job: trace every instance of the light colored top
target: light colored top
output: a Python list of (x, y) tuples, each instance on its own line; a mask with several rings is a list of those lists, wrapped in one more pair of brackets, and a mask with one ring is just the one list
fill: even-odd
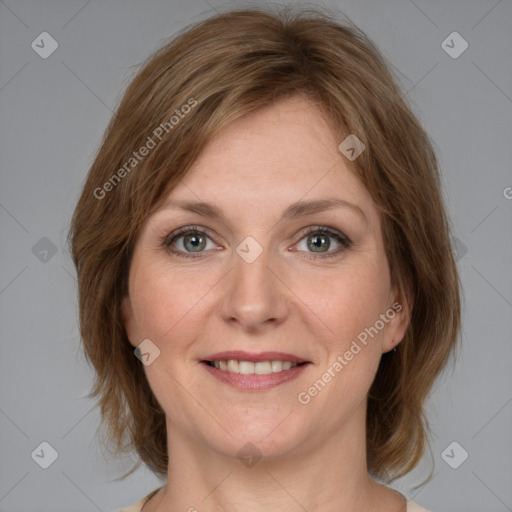
[[(138, 502), (128, 507), (119, 510), (116, 512), (141, 512), (142, 508), (146, 502), (158, 492), (161, 488), (157, 488), (141, 500)], [(425, 509), (416, 503), (409, 500), (407, 503), (407, 512), (430, 512)]]

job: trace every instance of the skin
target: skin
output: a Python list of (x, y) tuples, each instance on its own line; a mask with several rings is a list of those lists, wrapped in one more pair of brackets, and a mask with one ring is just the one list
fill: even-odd
[[(129, 295), (124, 299), (122, 312), (130, 343), (135, 347), (148, 337), (160, 349), (160, 355), (145, 370), (150, 386), (166, 414), (169, 458), (168, 482), (144, 507), (144, 512), (185, 511), (255, 511), (394, 512), (406, 511), (403, 496), (369, 478), (366, 462), (365, 419), (368, 393), (382, 354), (393, 349), (403, 338), (408, 320), (404, 302), (391, 286), (379, 214), (368, 193), (337, 148), (344, 136), (336, 135), (319, 107), (306, 98), (296, 97), (246, 115), (230, 124), (214, 139), (168, 198), (213, 203), (224, 212), (227, 224), (198, 214), (164, 207), (148, 218), (137, 239), (129, 276)], [(234, 388), (212, 377), (200, 362), (208, 355), (225, 350), (289, 352), (311, 362), (296, 379), (266, 390), (248, 391)], [(404, 306), (306, 406), (298, 401), (298, 393), (306, 391), (348, 350), (358, 334), (374, 324), (396, 301)], [(298, 218), (279, 221), (281, 214), (292, 202), (326, 198), (339, 198), (359, 206), (366, 218), (349, 208), (333, 208)], [(186, 226), (208, 229), (205, 248), (199, 253), (182, 236), (167, 248), (161, 244), (171, 232)], [(309, 227), (326, 226), (349, 237), (353, 244), (346, 249), (330, 235), (317, 252), (308, 243), (317, 239), (318, 234), (304, 232)], [(246, 263), (235, 250), (247, 236), (253, 237), (264, 250), (254, 262)], [(243, 464), (236, 453), (250, 441), (263, 457), (251, 468)], [(198, 257), (187, 259), (175, 255), (180, 252)]]

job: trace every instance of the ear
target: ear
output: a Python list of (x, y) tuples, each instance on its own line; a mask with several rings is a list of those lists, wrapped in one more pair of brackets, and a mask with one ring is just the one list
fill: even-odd
[(137, 342), (138, 338), (136, 327), (136, 324), (134, 316), (133, 309), (129, 295), (125, 295), (122, 300), (121, 305), (121, 318), (131, 345), (135, 347), (139, 344)]
[(392, 291), (389, 296), (388, 304), (388, 308), (384, 314), (388, 321), (384, 333), (382, 345), (382, 353), (388, 352), (394, 349), (403, 339), (410, 321), (413, 305), (413, 299), (411, 293), (397, 292)]

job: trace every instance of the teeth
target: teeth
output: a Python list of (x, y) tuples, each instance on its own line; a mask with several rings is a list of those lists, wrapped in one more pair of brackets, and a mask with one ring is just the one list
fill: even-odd
[(228, 360), (227, 363), (227, 370), (230, 371), (228, 372), (239, 373), (239, 362), (235, 360)]
[(272, 369), (271, 364), (268, 360), (264, 362), (259, 362), (255, 363), (254, 368), (254, 373), (262, 375), (266, 374), (270, 374), (272, 373)]
[(213, 361), (214, 367), (223, 371), (248, 375), (255, 374), (262, 375), (280, 372), (297, 366), (297, 363), (293, 363), (289, 361), (269, 361), (255, 362), (232, 360), (227, 360), (225, 361)]
[(248, 375), (249, 374), (254, 374), (255, 370), (255, 363), (251, 362), (241, 361), (238, 364), (239, 373), (242, 374)]
[(271, 368), (272, 372), (278, 372), (283, 370), (283, 365), (282, 361), (272, 361), (271, 364)]

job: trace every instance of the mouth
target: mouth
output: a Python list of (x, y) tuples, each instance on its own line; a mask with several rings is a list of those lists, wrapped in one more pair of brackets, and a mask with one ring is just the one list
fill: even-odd
[(217, 379), (238, 389), (251, 390), (267, 389), (289, 381), (297, 377), (310, 362), (291, 354), (272, 352), (267, 352), (255, 354), (237, 351), (231, 351), (214, 354), (200, 361), (207, 371)]
[(307, 364), (306, 362), (297, 363), (293, 363), (290, 361), (284, 361), (278, 360), (254, 362), (250, 361), (229, 359), (230, 360), (210, 361), (201, 361), (203, 362), (211, 367), (227, 372), (245, 375), (265, 375), (287, 371), (297, 366)]

